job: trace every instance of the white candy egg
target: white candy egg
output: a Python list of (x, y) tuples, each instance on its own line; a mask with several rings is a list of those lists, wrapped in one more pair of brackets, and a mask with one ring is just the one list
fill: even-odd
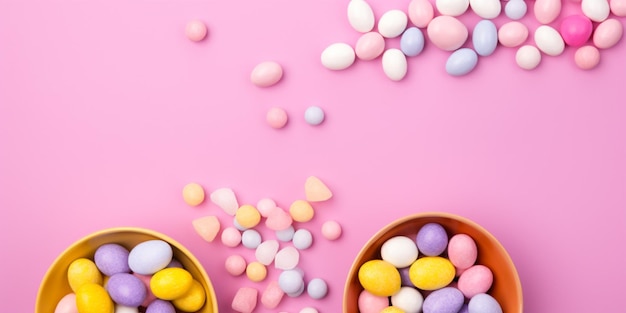
[(384, 72), (388, 78), (394, 81), (398, 81), (404, 78), (407, 72), (407, 61), (406, 57), (400, 49), (392, 48), (387, 50), (383, 53), (382, 60), (382, 66)]
[(593, 21), (596, 22), (601, 22), (607, 19), (610, 12), (610, 8), (608, 0), (582, 0), (581, 7), (583, 14)]
[(535, 47), (530, 45), (524, 45), (517, 50), (516, 55), (516, 62), (520, 68), (528, 70), (532, 70), (538, 66), (541, 60), (541, 54), (539, 50)]
[(469, 0), (436, 0), (435, 5), (438, 11), (443, 15), (455, 16), (459, 16), (465, 13), (469, 6)]
[(418, 313), (422, 311), (422, 307), (424, 299), (421, 293), (416, 289), (412, 287), (408, 287), (404, 286), (396, 294), (392, 295), (390, 300), (392, 305), (401, 309), (407, 313)]
[(353, 64), (356, 56), (353, 48), (349, 45), (345, 43), (333, 43), (323, 50), (321, 57), (321, 61), (323, 66), (329, 69), (334, 70), (342, 70), (347, 68)]
[(469, 4), (474, 13), (479, 16), (485, 19), (491, 19), (495, 18), (500, 14), (501, 10), (501, 4), (499, 0), (469, 0)]
[(362, 0), (351, 0), (348, 5), (347, 12), (348, 20), (350, 24), (356, 31), (364, 33), (368, 32), (372, 30), (375, 24), (375, 20), (374, 13), (370, 5), (366, 1)]
[(386, 12), (382, 15), (378, 23), (378, 31), (383, 37), (388, 38), (394, 38), (402, 34), (405, 29), (406, 29), (408, 21), (408, 17), (405, 12), (395, 9)]
[(551, 56), (557, 56), (561, 54), (564, 50), (565, 45), (564, 41), (561, 36), (557, 30), (547, 25), (540, 25), (535, 31), (534, 36), (534, 40), (539, 50), (544, 53)]

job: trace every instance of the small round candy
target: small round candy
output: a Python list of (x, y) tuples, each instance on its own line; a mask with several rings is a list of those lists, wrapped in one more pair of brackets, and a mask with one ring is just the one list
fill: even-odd
[(304, 281), (302, 276), (300, 272), (296, 270), (286, 270), (281, 272), (279, 276), (278, 282), (281, 289), (287, 294), (292, 294), (298, 292), (304, 285)]
[(254, 206), (250, 205), (243, 205), (236, 211), (235, 218), (239, 225), (245, 228), (250, 228), (254, 227), (259, 224), (260, 220), (261, 220), (261, 216), (258, 210)]
[(158, 299), (157, 299), (153, 301), (147, 306), (145, 313), (176, 313), (176, 311), (174, 305), (169, 301)]
[(281, 241), (286, 242), (288, 242), (292, 240), (295, 233), (295, 230), (293, 226), (289, 226), (289, 227), (283, 230), (279, 230), (275, 231), (276, 238)]
[(448, 238), (446, 231), (440, 224), (436, 223), (427, 223), (420, 228), (416, 237), (417, 248), (425, 255), (430, 256), (436, 256), (442, 254), (445, 250), (447, 246)]
[(206, 295), (205, 291), (200, 282), (194, 279), (190, 288), (184, 295), (180, 297), (173, 300), (172, 302), (175, 307), (184, 312), (195, 312), (199, 310), (204, 304), (206, 300)]
[(67, 293), (57, 304), (54, 313), (78, 313), (78, 309), (76, 306), (76, 295), (73, 293)]
[(233, 220), (233, 225), (236, 229), (240, 231), (244, 231), (248, 229), (247, 227), (244, 227), (238, 222), (236, 217), (234, 217)]
[(377, 32), (368, 32), (360, 36), (356, 43), (355, 48), (355, 53), (358, 58), (366, 61), (375, 59), (383, 53), (385, 46), (385, 41), (381, 34)]
[(468, 304), (468, 312), (482, 312), (499, 313), (503, 312), (501, 307), (497, 300), (490, 295), (485, 293), (481, 293), (483, 294), (478, 294), (471, 298)]
[(506, 3), (504, 10), (507, 17), (513, 20), (518, 20), (522, 18), (527, 12), (527, 6), (525, 1), (523, 0), (511, 0)]
[(297, 200), (292, 203), (290, 207), (289, 212), (292, 217), (294, 221), (301, 222), (307, 222), (312, 219), (314, 215), (314, 211), (310, 203), (304, 200)]
[(306, 109), (304, 116), (305, 122), (313, 126), (321, 124), (324, 120), (325, 118), (325, 114), (323, 110), (318, 106), (311, 106)]
[(577, 49), (575, 53), (574, 60), (575, 58), (575, 64), (580, 68), (585, 70), (589, 70), (595, 68), (599, 64), (600, 60), (600, 53), (598, 49), (594, 46), (588, 45), (589, 46), (584, 46)]
[(268, 61), (257, 64), (252, 71), (250, 77), (252, 83), (259, 87), (269, 87), (279, 82), (283, 75), (283, 70), (281, 65), (276, 62), (272, 61)]
[(381, 247), (380, 251), (382, 259), (390, 263), (398, 268), (402, 268), (410, 266), (418, 257), (418, 249), (415, 243), (411, 238), (404, 236), (395, 236), (385, 241)]
[(326, 283), (323, 279), (319, 278), (315, 278), (310, 281), (309, 282), (307, 286), (307, 292), (310, 297), (314, 299), (320, 299), (324, 298), (327, 294), (328, 290), (328, 287)]
[(277, 206), (275, 201), (269, 198), (263, 198), (257, 202), (257, 206), (256, 207), (257, 209), (260, 213), (262, 217), (267, 217), (270, 211), (276, 207)]
[(266, 115), (266, 120), (269, 126), (273, 128), (278, 129), (282, 128), (287, 124), (288, 118), (286, 111), (284, 109), (277, 107), (273, 107), (268, 110), (268, 111)]
[(311, 232), (305, 229), (298, 229), (294, 234), (292, 241), (295, 247), (300, 250), (304, 250), (309, 248), (312, 245), (313, 239)]
[(85, 258), (80, 258), (71, 262), (68, 268), (67, 274), (67, 278), (72, 291), (76, 292), (83, 285), (89, 283), (102, 284), (103, 278), (95, 263), (89, 259)]
[(332, 241), (337, 239), (341, 236), (342, 232), (342, 229), (339, 223), (333, 220), (330, 220), (323, 223), (321, 231), (323, 236), (327, 239)]
[(242, 244), (247, 248), (251, 249), (255, 249), (259, 246), (262, 241), (262, 238), (259, 232), (253, 229), (248, 229), (243, 232), (242, 237)]
[(453, 236), (450, 240), (448, 244), (448, 258), (454, 266), (458, 269), (466, 269), (473, 265), (476, 261), (478, 253), (477, 247), (475, 242), (469, 235), (460, 233)]
[(228, 257), (227, 257), (225, 261), (225, 267), (228, 273), (234, 276), (238, 276), (242, 274), (246, 271), (247, 263), (244, 258), (240, 255), (232, 255)]
[(580, 14), (576, 14), (565, 17), (561, 22), (560, 26), (559, 31), (565, 43), (571, 46), (578, 47), (586, 43), (589, 39), (591, 35), (593, 30), (593, 26), (591, 20), (585, 16)]
[(459, 20), (451, 16), (441, 15), (432, 19), (432, 20), (427, 27), (427, 33), (428, 37), (435, 46), (446, 51), (452, 51), (456, 50), (462, 46), (468, 38), (469, 32), (466, 26)]
[(140, 306), (144, 301), (147, 295), (147, 290), (143, 282), (137, 277), (129, 273), (117, 273), (110, 277), (106, 285), (106, 289), (114, 302), (125, 306), (136, 307)]
[(242, 235), (240, 231), (234, 227), (226, 227), (222, 232), (221, 236), (221, 240), (224, 245), (228, 247), (235, 247), (239, 245), (241, 243), (242, 239)]
[(130, 269), (134, 272), (139, 274), (146, 275), (152, 274), (166, 267), (171, 261), (173, 257), (173, 251), (171, 246), (166, 242), (162, 240), (147, 240), (137, 245), (130, 251), (128, 260)]
[(191, 40), (197, 42), (202, 40), (206, 37), (207, 33), (207, 28), (205, 24), (201, 21), (197, 20), (193, 20), (187, 23), (185, 31), (187, 37)]
[[(463, 305), (464, 299), (463, 294), (457, 289), (453, 287), (445, 287), (434, 291), (427, 296), (424, 300), (422, 308), (424, 312), (458, 312)], [(489, 312), (493, 313), (493, 311), (485, 311), (477, 310), (473, 312)]]
[(516, 53), (516, 62), (520, 68), (527, 70), (531, 70), (535, 68), (540, 64), (541, 60), (541, 54), (539, 50), (535, 47), (530, 45), (525, 45), (520, 47)]
[(200, 204), (204, 201), (205, 195), (204, 188), (203, 190), (202, 186), (196, 183), (188, 183), (183, 189), (182, 196), (183, 194), (183, 199), (188, 205), (192, 206), (196, 206)]
[(490, 269), (486, 266), (478, 264), (471, 267), (463, 271), (458, 280), (458, 289), (463, 293), (466, 298), (471, 298), (475, 295), (481, 293), (485, 293), (491, 288), (493, 281), (493, 274)]
[(157, 298), (165, 300), (172, 300), (183, 296), (192, 287), (193, 278), (189, 272), (184, 269), (178, 268), (166, 268), (154, 273), (150, 282), (150, 289)]

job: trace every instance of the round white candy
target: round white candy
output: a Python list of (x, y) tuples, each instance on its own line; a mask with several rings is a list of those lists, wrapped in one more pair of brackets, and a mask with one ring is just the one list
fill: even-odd
[(557, 56), (561, 54), (564, 50), (565, 44), (563, 39), (557, 30), (550, 26), (546, 25), (541, 25), (535, 30), (534, 39), (538, 49), (542, 52), (548, 55), (553, 56)]
[(364, 33), (371, 31), (373, 29), (375, 22), (374, 12), (370, 6), (366, 1), (362, 0), (357, 0), (355, 1), (350, 1), (348, 5), (347, 12), (348, 19), (349, 23), (356, 31)]
[(173, 257), (173, 251), (170, 245), (166, 242), (162, 240), (149, 240), (140, 243), (130, 250), (128, 258), (128, 263), (131, 270), (136, 273), (144, 275), (150, 275), (166, 267), (171, 261)]
[(262, 240), (262, 238), (259, 232), (253, 229), (246, 229), (242, 234), (242, 244), (247, 248), (251, 249), (255, 249), (261, 244)]
[(304, 116), (306, 122), (311, 125), (317, 125), (321, 124), (324, 120), (325, 118), (325, 114), (323, 110), (320, 107), (316, 106), (311, 106), (306, 109)]
[(402, 34), (406, 28), (408, 23), (408, 17), (405, 12), (395, 9), (384, 13), (379, 20), (378, 25), (378, 31), (383, 37), (388, 38), (394, 38)]
[(326, 283), (323, 279), (319, 278), (314, 278), (308, 283), (307, 288), (307, 292), (310, 297), (314, 299), (320, 299), (324, 298), (327, 294), (328, 290), (328, 287)]
[(295, 230), (293, 226), (289, 226), (289, 227), (283, 230), (281, 230), (275, 231), (276, 238), (281, 241), (286, 242), (287, 242), (291, 241), (295, 233)]
[(385, 241), (381, 247), (381, 256), (383, 260), (388, 262), (398, 268), (402, 268), (410, 266), (418, 257), (418, 249), (415, 241), (408, 237), (404, 236), (396, 236)]
[(465, 13), (469, 6), (469, 0), (436, 0), (435, 5), (437, 9), (442, 15), (455, 16), (459, 16)]
[(530, 45), (524, 45), (517, 50), (516, 57), (516, 62), (520, 68), (528, 70), (532, 70), (538, 66), (541, 60), (541, 54), (539, 50), (535, 47)]
[(289, 294), (293, 294), (298, 292), (302, 288), (304, 288), (304, 281), (302, 275), (296, 270), (287, 270), (282, 272), (279, 276), (278, 281), (279, 286), (284, 293)]
[(300, 229), (296, 231), (295, 232), (292, 240), (294, 247), (295, 247), (300, 250), (304, 250), (309, 248), (312, 245), (313, 239), (311, 232), (305, 229)]
[(322, 51), (321, 58), (321, 62), (323, 66), (329, 69), (334, 70), (342, 70), (347, 68), (353, 64), (355, 60), (356, 56), (354, 49), (349, 45), (345, 43), (335, 43), (330, 45)]
[(421, 312), (422, 306), (424, 299), (421, 293), (416, 289), (412, 287), (408, 287), (404, 286), (397, 293), (391, 296), (391, 304), (401, 309), (406, 313), (416, 313)]

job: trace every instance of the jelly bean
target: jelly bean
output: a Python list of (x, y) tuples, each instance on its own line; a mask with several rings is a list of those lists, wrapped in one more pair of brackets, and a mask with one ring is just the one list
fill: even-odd
[(227, 227), (222, 231), (221, 238), (221, 243), (228, 247), (235, 247), (239, 245), (242, 241), (242, 236), (241, 232), (234, 227)]
[(289, 212), (292, 217), (294, 221), (301, 222), (307, 222), (311, 220), (314, 216), (314, 212), (313, 208), (310, 203), (304, 200), (297, 200), (292, 203), (290, 207)]
[(259, 87), (269, 87), (274, 85), (282, 79), (283, 75), (283, 71), (282, 66), (278, 63), (274, 61), (266, 61), (260, 63), (255, 66), (251, 72), (250, 77), (251, 82), (255, 85)]
[(197, 234), (207, 242), (212, 242), (217, 235), (220, 229), (220, 222), (216, 216), (206, 216), (204, 217), (197, 218), (192, 221), (192, 225)]
[(470, 298), (477, 294), (481, 293), (485, 293), (491, 288), (493, 281), (493, 274), (489, 268), (483, 265), (475, 265), (463, 271), (458, 280), (458, 289), (463, 293), (466, 298)]
[(247, 265), (247, 264), (244, 258), (240, 255), (232, 255), (228, 257), (227, 257), (225, 261), (225, 267), (228, 273), (234, 276), (238, 276), (242, 274), (246, 271)]
[(514, 20), (518, 20), (525, 16), (527, 12), (527, 5), (525, 1), (523, 0), (511, 0), (506, 3), (504, 11), (505, 11), (505, 15), (510, 19)]
[(306, 179), (304, 188), (305, 190), (305, 197), (307, 201), (312, 202), (319, 202), (328, 200), (332, 197), (332, 193), (330, 189), (318, 178), (314, 176), (310, 176)]
[(128, 261), (130, 269), (136, 273), (146, 275), (152, 274), (166, 267), (171, 262), (173, 255), (173, 251), (170, 245), (166, 242), (162, 240), (149, 240), (140, 243), (130, 250)]
[(200, 204), (204, 201), (205, 195), (204, 188), (203, 190), (202, 186), (196, 183), (190, 183), (185, 185), (182, 192), (183, 199), (188, 205), (192, 206), (196, 206)]
[(189, 272), (180, 268), (166, 268), (154, 273), (150, 282), (150, 289), (157, 298), (165, 300), (172, 300), (181, 297), (191, 288), (192, 284), (193, 278)]
[(355, 53), (358, 58), (365, 61), (373, 60), (379, 56), (383, 53), (385, 47), (385, 43), (384, 39), (380, 33), (376, 32), (369, 32), (360, 36), (355, 45)]
[(295, 235), (295, 230), (293, 226), (290, 225), (289, 227), (283, 230), (276, 230), (275, 233), (277, 239), (284, 242), (287, 242), (292, 240), (294, 233)]
[(417, 234), (416, 239), (416, 243), (418, 248), (420, 252), (427, 256), (435, 256), (439, 255), (445, 251), (448, 241), (448, 237), (445, 229), (440, 224), (436, 223), (427, 223), (420, 228)]
[(328, 69), (333, 70), (341, 70), (345, 69), (349, 67), (354, 63), (355, 57), (355, 53), (352, 47), (345, 43), (333, 43), (324, 49), (321, 54), (321, 61), (322, 65)]
[(321, 299), (325, 297), (327, 295), (328, 289), (327, 283), (322, 279), (320, 278), (313, 278), (315, 279), (311, 279), (307, 285), (307, 293), (311, 298), (316, 299)]
[(580, 68), (584, 70), (588, 70), (592, 69), (596, 67), (600, 61), (600, 51), (594, 46), (588, 45), (579, 48), (576, 50), (574, 58), (575, 60), (575, 64)]
[(239, 206), (236, 196), (233, 190), (229, 188), (219, 188), (215, 190), (210, 194), (211, 202), (215, 204), (219, 207), (225, 212), (229, 215), (234, 216)]
[(503, 313), (502, 309), (500, 305), (495, 298), (488, 294), (482, 293), (483, 294), (478, 294), (471, 298), (468, 304), (468, 311), (471, 312), (499, 313)]
[(419, 55), (422, 51), (424, 47), (424, 36), (422, 32), (419, 28), (415, 27), (410, 27), (403, 33), (400, 42), (400, 48), (403, 53), (407, 56), (415, 56)]
[(550, 56), (557, 56), (561, 54), (564, 50), (564, 42), (560, 34), (555, 29), (550, 26), (546, 25), (541, 25), (535, 30), (534, 39), (538, 49), (542, 52)]
[(287, 294), (291, 294), (295, 293), (304, 286), (304, 281), (301, 274), (295, 270), (286, 270), (281, 272), (279, 276), (278, 283), (282, 291)]
[(327, 239), (330, 240), (334, 240), (338, 239), (341, 235), (342, 231), (341, 225), (337, 222), (333, 220), (330, 220), (323, 223), (321, 231), (323, 236)]
[[(516, 21), (512, 21), (506, 23), (502, 25), (498, 31), (498, 37), (500, 44), (506, 47), (516, 47), (522, 44), (528, 37), (528, 29), (523, 23)], [(518, 1), (514, 0), (512, 1)]]
[(94, 255), (94, 262), (101, 273), (108, 276), (118, 273), (129, 273), (130, 269), (128, 265), (128, 259), (129, 251), (124, 247), (118, 244), (112, 243), (104, 244), (98, 247)]
[(402, 51), (398, 49), (394, 48), (390, 48), (383, 53), (382, 60), (382, 64), (383, 70), (387, 77), (393, 81), (397, 81), (402, 80), (405, 76), (407, 72), (407, 66), (408, 66), (406, 57)]
[(234, 311), (242, 313), (249, 313), (253, 312), (256, 306), (257, 302), (258, 292), (255, 288), (249, 287), (241, 287), (236, 293), (231, 303), (231, 307)]
[(437, 16), (428, 24), (427, 31), (427, 35), (433, 44), (440, 49), (448, 51), (453, 51), (461, 47), (467, 39), (468, 35), (468, 31), (466, 26), (456, 18), (448, 16)]
[(325, 114), (322, 108), (318, 106), (310, 106), (305, 110), (304, 117), (305, 121), (307, 124), (315, 126), (320, 124), (324, 121), (325, 117)]
[(296, 248), (288, 246), (278, 251), (275, 257), (275, 268), (283, 270), (287, 270), (294, 269), (298, 265), (299, 261), (300, 254)]
[(539, 50), (535, 47), (530, 45), (524, 45), (517, 50), (516, 55), (516, 62), (521, 69), (531, 70), (535, 68), (540, 64), (541, 58), (541, 54)]
[(255, 249), (259, 246), (262, 241), (262, 240), (261, 236), (259, 232), (253, 229), (247, 229), (249, 230), (245, 230), (242, 234), (242, 244), (247, 248), (251, 249)]
[(425, 28), (430, 22), (434, 16), (434, 10), (433, 6), (431, 2), (427, 0), (411, 0), (408, 7), (408, 16), (410, 21), (416, 26), (420, 28)]
[(370, 6), (366, 1), (362, 0), (358, 0), (356, 1), (350, 1), (348, 5), (347, 12), (348, 19), (349, 23), (356, 31), (364, 33), (371, 31), (373, 29), (375, 22), (374, 12)]
[(621, 17), (622, 17), (626, 16), (626, 0), (610, 0), (609, 3), (611, 12), (616, 16)]
[(270, 127), (277, 129), (283, 128), (287, 123), (288, 119), (288, 118), (287, 114), (285, 110), (279, 107), (273, 107), (268, 110), (268, 111), (266, 115), (266, 121)]
[(262, 294), (261, 298), (261, 302), (265, 307), (269, 309), (273, 309), (277, 307), (280, 303), (285, 293), (280, 287), (278, 281), (271, 281), (266, 287)]
[[(427, 296), (424, 300), (423, 305), (423, 312), (458, 312), (461, 308), (463, 304), (464, 300), (463, 294), (457, 289), (452, 287), (446, 287), (434, 291)], [(475, 311), (478, 312), (486, 312), (484, 311)]]
[(153, 301), (146, 307), (146, 309), (145, 313), (176, 313), (176, 311), (174, 306), (170, 301), (160, 300), (162, 299), (157, 299)]
[(358, 298), (358, 306), (359, 312), (364, 313), (380, 313), (380, 311), (387, 307), (389, 302), (388, 298), (384, 296), (377, 296), (373, 294), (366, 290), (362, 290)]
[(279, 243), (275, 240), (268, 240), (263, 242), (256, 248), (255, 255), (257, 261), (264, 265), (268, 265), (272, 263), (277, 252), (279, 248)]
[(81, 285), (76, 292), (76, 305), (79, 313), (111, 313), (114, 309), (114, 303), (105, 289), (101, 285), (93, 283), (88, 283)]
[(117, 273), (110, 277), (106, 285), (106, 289), (113, 301), (118, 304), (126, 306), (137, 307), (142, 304), (147, 296), (147, 290), (142, 280), (135, 276), (129, 273)]
[(611, 18), (606, 20), (598, 25), (593, 35), (593, 42), (596, 47), (600, 49), (606, 49), (612, 47), (620, 41), (623, 35), (623, 27), (620, 21), (616, 19)]
[(242, 205), (236, 212), (235, 217), (236, 221), (244, 228), (251, 228), (256, 226), (261, 220), (261, 216), (258, 210), (254, 206), (250, 205)]
[(455, 278), (455, 268), (449, 260), (445, 258), (437, 256), (428, 256), (417, 259), (410, 267), (409, 273), (411, 282), (418, 288), (424, 290), (435, 290), (443, 287), (449, 284)]
[(476, 262), (478, 253), (476, 244), (474, 240), (469, 236), (465, 234), (455, 234), (449, 241), (447, 250), (449, 261), (455, 266), (457, 270), (462, 269), (466, 269), (472, 266)]
[(188, 22), (185, 29), (185, 33), (188, 39), (189, 39), (196, 42), (203, 40), (206, 36), (208, 31), (206, 26), (202, 21), (198, 20), (193, 20)]
[(470, 0), (435, 0), (435, 6), (440, 14), (444, 15), (453, 16), (459, 16), (465, 13), (469, 7)]
[(483, 56), (488, 56), (492, 54), (495, 50), (498, 43), (498, 31), (495, 24), (489, 20), (480, 20), (475, 26), (472, 33), (472, 41), (474, 49), (478, 55)]
[(408, 23), (408, 17), (404, 11), (396, 9), (394, 9), (386, 12), (381, 16), (378, 22), (378, 31), (383, 37), (388, 38), (394, 38), (402, 34), (406, 28)]
[(299, 229), (295, 232), (292, 240), (294, 247), (300, 250), (306, 250), (312, 245), (313, 239), (311, 232), (305, 229)]
[(470, 7), (475, 14), (484, 19), (493, 19), (497, 17), (501, 13), (502, 7), (501, 9), (501, 4), (499, 0), (469, 0)]
[(576, 14), (564, 18), (561, 22), (559, 29), (559, 31), (565, 43), (568, 45), (576, 47), (581, 46), (587, 42), (591, 35), (593, 30), (593, 26), (591, 20), (582, 15)]
[(73, 293), (69, 293), (64, 296), (56, 305), (54, 313), (78, 313), (78, 309), (76, 305), (76, 295)]
[(390, 299), (391, 305), (397, 307), (401, 309), (406, 313), (417, 313), (421, 312), (424, 299), (421, 293), (417, 289), (410, 287), (402, 287), (396, 294), (392, 295)]
[(392, 295), (399, 291), (401, 287), (401, 278), (397, 269), (390, 263), (383, 260), (378, 260), (370, 260), (361, 265), (358, 271), (358, 278), (361, 285), (364, 289), (375, 295), (380, 296), (387, 297)]
[(544, 24), (548, 24), (552, 22), (557, 18), (561, 11), (561, 0), (536, 0), (533, 8), (535, 17), (540, 23)]
[(581, 5), (582, 13), (590, 19), (595, 22), (602, 22), (607, 19), (610, 13), (610, 8), (608, 0), (582, 0)]
[(415, 243), (411, 238), (404, 236), (395, 236), (385, 241), (382, 245), (380, 249), (381, 258), (398, 268), (402, 268), (410, 266), (418, 257), (418, 249)]
[(70, 287), (75, 293), (82, 285), (90, 283), (98, 284), (102, 284), (103, 278), (95, 263), (89, 259), (85, 258), (80, 258), (71, 262), (68, 268), (67, 272), (67, 276)]

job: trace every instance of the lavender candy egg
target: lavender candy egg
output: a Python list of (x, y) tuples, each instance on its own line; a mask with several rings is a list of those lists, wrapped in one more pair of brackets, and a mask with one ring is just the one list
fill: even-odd
[(111, 243), (109, 244), (104, 244), (97, 248), (94, 257), (94, 261), (97, 267), (104, 275), (109, 276), (119, 273), (130, 273), (130, 268), (128, 264), (129, 251), (124, 247), (118, 244)]
[(147, 306), (145, 313), (176, 313), (176, 312), (175, 308), (171, 302), (159, 299), (157, 299), (153, 301)]
[(153, 274), (167, 266), (171, 261), (173, 257), (173, 251), (171, 246), (166, 241), (156, 239), (158, 240), (149, 240), (138, 244), (129, 252), (128, 262), (130, 269), (137, 274), (148, 275)]
[(436, 223), (427, 223), (420, 228), (416, 237), (416, 243), (419, 251), (421, 251), (424, 255), (429, 256), (437, 256), (441, 254), (445, 251), (448, 242), (448, 238), (447, 234), (445, 230), (440, 224)]
[(401, 280), (401, 286), (404, 286), (415, 287), (415, 286), (412, 282), (411, 283), (409, 271), (410, 273), (410, 267), (407, 267), (403, 268), (397, 269), (400, 274)]
[(144, 301), (147, 296), (147, 289), (144, 283), (137, 277), (128, 273), (119, 273), (111, 276), (106, 284), (106, 288), (111, 298), (114, 302), (125, 306), (136, 307), (140, 306)]
[(468, 304), (468, 313), (503, 313), (502, 309), (500, 305), (495, 298), (490, 295), (485, 293), (481, 293), (476, 295), (471, 298)]
[[(445, 287), (434, 291), (425, 298), (424, 300), (422, 309), (423, 313), (457, 313), (462, 308), (464, 301), (464, 297), (462, 293), (457, 289), (453, 287)], [(481, 311), (475, 311), (478, 312), (483, 312)]]
[(415, 27), (410, 27), (405, 30), (401, 37), (400, 44), (400, 48), (403, 53), (407, 56), (415, 56), (419, 55), (422, 51), (424, 47), (425, 41), (424, 36), (422, 32), (419, 28)]
[(458, 313), (469, 313), (469, 309), (468, 304), (463, 304), (463, 305), (459, 311)]

